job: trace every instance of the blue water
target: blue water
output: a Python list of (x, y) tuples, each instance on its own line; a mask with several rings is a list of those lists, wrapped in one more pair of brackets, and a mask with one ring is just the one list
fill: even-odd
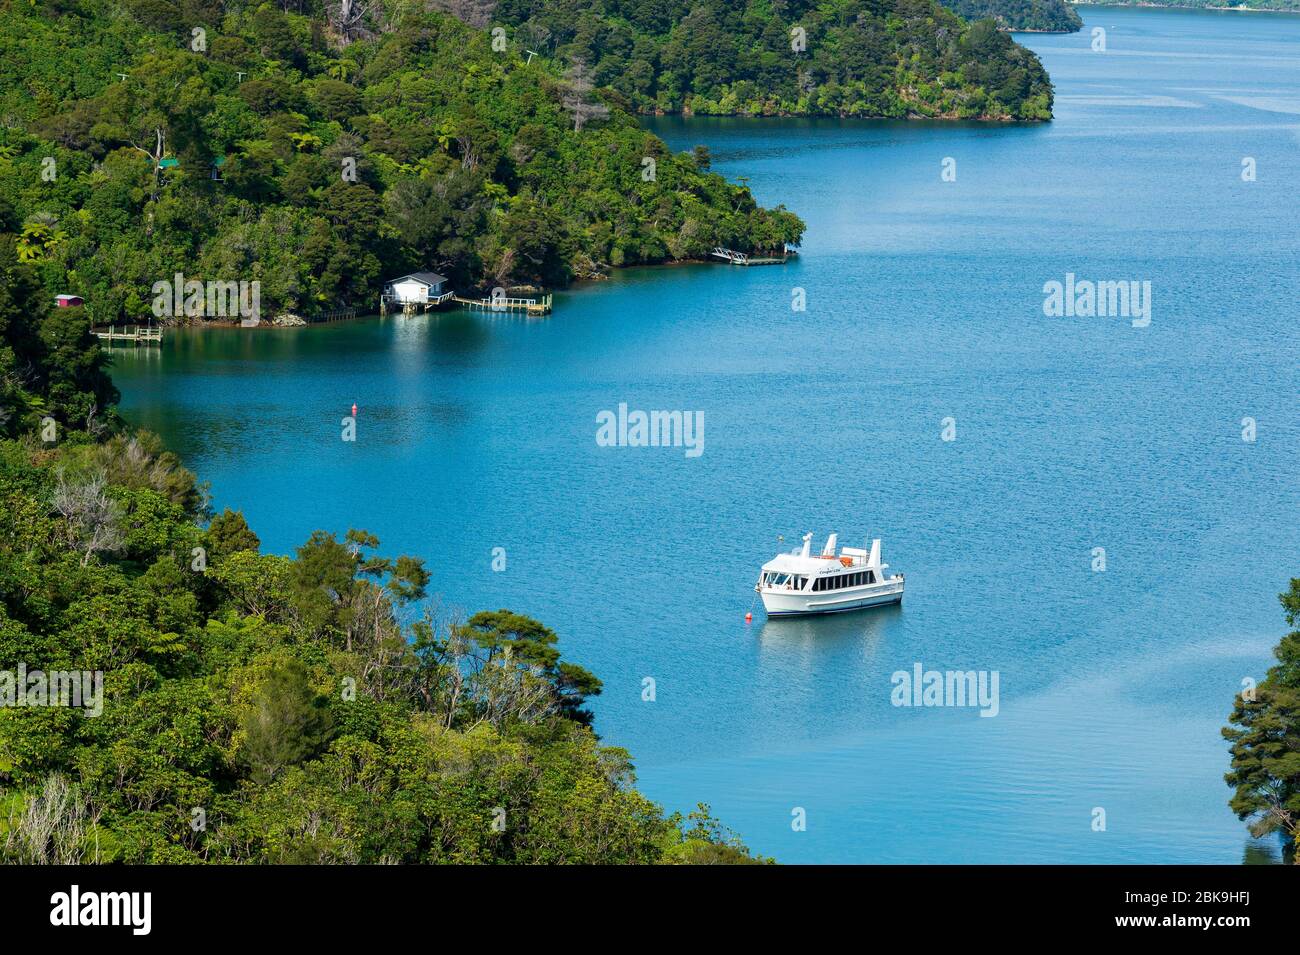
[[(212, 486), (217, 506), (241, 506), (269, 549), (287, 553), (314, 529), (368, 528), (392, 551), (425, 555), (444, 605), (469, 610), (505, 606), (540, 618), (558, 631), (566, 654), (601, 675), (597, 731), (634, 754), (641, 789), (673, 810), (705, 801), (755, 849), (789, 862), (1234, 862), (1275, 851), (1253, 843), (1226, 807), (1224, 721), (1244, 677), (1262, 678), (1284, 626), (1276, 596), (1300, 570), (1296, 183), (1300, 178), (1300, 17), (1085, 8), (1083, 34), (1021, 38), (1040, 53), (1057, 86), (1057, 120), (1039, 127), (820, 121), (659, 120), (649, 124), (677, 149), (708, 143), (718, 172), (747, 179), (763, 203), (785, 202), (809, 223), (802, 257), (787, 266), (639, 268), (560, 295), (548, 321), (453, 313), (294, 330), (208, 330), (171, 336), (160, 354), (122, 354), (115, 370), (131, 420), (160, 432)], [(813, 620), (745, 621), (758, 566), (809, 530), (852, 544), (880, 535), (891, 567), (908, 575), (903, 607)], [(1001, 712), (891, 706), (892, 672), (927, 668), (999, 671)], [(597, 447), (596, 414), (619, 406), (704, 412), (706, 449)], [(1152, 283), (1152, 319), (1044, 317), (1043, 283), (1066, 276)], [(341, 442), (339, 420), (358, 402), (358, 442)], [(1091, 27), (1107, 29), (1107, 52), (1092, 52)], [(1242, 157), (1255, 158), (1257, 181), (1242, 181)], [(957, 181), (940, 181), (944, 158), (956, 159)], [(491, 570), (495, 547), (506, 548), (506, 571)], [(656, 701), (642, 701), (643, 678), (655, 678)], [(1242, 441), (1244, 417), (1256, 420), (1257, 440)], [(1106, 549), (1106, 571), (1091, 570), (1095, 547)], [(792, 311), (794, 289), (805, 290), (807, 311)], [(940, 439), (951, 416), (957, 440)]]

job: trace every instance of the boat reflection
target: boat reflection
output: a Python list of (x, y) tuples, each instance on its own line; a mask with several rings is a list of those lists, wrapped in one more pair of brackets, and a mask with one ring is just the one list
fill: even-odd
[(874, 656), (890, 631), (896, 631), (903, 623), (904, 608), (901, 603), (881, 607), (837, 614), (766, 618), (757, 628), (757, 636), (760, 646), (765, 650), (811, 649), (814, 645), (819, 652), (836, 649), (845, 649), (854, 643), (862, 645), (867, 656)]

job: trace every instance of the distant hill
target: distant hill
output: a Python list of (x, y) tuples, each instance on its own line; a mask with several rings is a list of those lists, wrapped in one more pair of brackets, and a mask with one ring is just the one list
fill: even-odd
[(1068, 0), (942, 0), (943, 5), (968, 20), (992, 18), (1003, 28), (1011, 30), (1043, 32), (1076, 32), (1082, 28), (1082, 20)]
[(707, 115), (769, 115), (1020, 120), (1051, 119), (1052, 85), (1037, 56), (988, 24), (967, 23), (931, 0), (580, 0), (431, 0), (468, 22), (500, 23), (529, 50), (565, 62), (580, 60), (590, 67), (597, 86), (613, 88), (635, 112)]
[(1145, 5), (1176, 8), (1224, 10), (1235, 9), (1247, 9), (1261, 11), (1292, 12), (1300, 12), (1300, 0), (1242, 0), (1238, 3), (1231, 0), (1171, 0), (1146, 4), (1133, 3), (1128, 0), (1088, 0), (1089, 5), (1108, 6), (1141, 6)]

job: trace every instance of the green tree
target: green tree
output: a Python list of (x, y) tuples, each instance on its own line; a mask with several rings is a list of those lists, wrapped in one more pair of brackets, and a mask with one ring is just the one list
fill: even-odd
[(288, 768), (299, 764), (319, 753), (330, 738), (333, 722), (325, 698), (311, 688), (306, 668), (300, 660), (290, 658), (276, 665), (269, 673), (243, 715), (240, 726), (244, 734), (243, 758), (255, 783), (264, 784), (273, 781)]
[[(1250, 820), (1252, 834), (1280, 833), (1292, 855), (1300, 828), (1300, 630), (1291, 630), (1273, 651), (1278, 662), (1258, 686), (1237, 696), (1229, 725), (1222, 733), (1231, 743), (1232, 769), (1224, 778), (1235, 791), (1229, 805), (1241, 820)], [(1280, 595), (1287, 623), (1294, 628), (1300, 625), (1300, 579), (1291, 579), (1289, 591)]]
[(540, 668), (554, 687), (557, 702), (566, 718), (589, 725), (593, 715), (583, 707), (587, 699), (600, 693), (602, 688), (601, 681), (583, 667), (561, 660), (556, 644), (559, 638), (553, 631), (534, 619), (503, 609), (476, 613), (468, 620), (465, 627), (476, 643), (485, 650), (489, 661), (494, 661), (500, 656), (508, 656), (514, 663)]
[(107, 372), (109, 360), (91, 330), (90, 318), (82, 306), (48, 309), (39, 329), (46, 356), (48, 406), (51, 413), (65, 423), (87, 426), (98, 417), (101, 422), (120, 397)]
[(242, 551), (249, 551), (256, 553), (260, 548), (260, 541), (256, 534), (250, 529), (242, 512), (227, 508), (219, 514), (215, 515), (209, 525), (206, 536), (209, 556), (218, 558)]

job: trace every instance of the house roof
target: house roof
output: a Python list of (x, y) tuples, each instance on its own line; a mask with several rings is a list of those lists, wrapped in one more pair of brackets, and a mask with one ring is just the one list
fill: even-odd
[(424, 284), (432, 286), (440, 284), (447, 281), (446, 277), (436, 273), (428, 271), (420, 271), (388, 280), (387, 284), (395, 284), (403, 281), (407, 279), (413, 279)]

